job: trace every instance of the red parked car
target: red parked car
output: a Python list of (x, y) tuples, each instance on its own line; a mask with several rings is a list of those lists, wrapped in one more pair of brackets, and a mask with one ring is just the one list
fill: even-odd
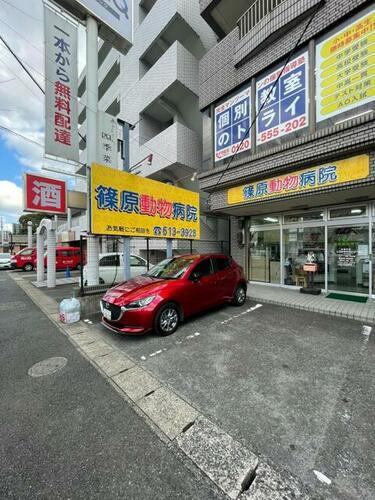
[(32, 271), (35, 265), (34, 263), (36, 259), (36, 248), (27, 247), (23, 249), (18, 252), (13, 256), (11, 256), (11, 269), (22, 269), (26, 271)]
[[(64, 270), (68, 267), (71, 269), (79, 269), (80, 265), (80, 248), (64, 246), (56, 246), (56, 270)], [(22, 269), (26, 271), (31, 271), (36, 268), (37, 262), (36, 248), (26, 248), (11, 257), (11, 269)], [(47, 257), (45, 252), (44, 257), (44, 267), (47, 267)]]
[(219, 254), (207, 254), (205, 255), (190, 255), (166, 259), (157, 265), (147, 273), (120, 284), (108, 290), (101, 301), (102, 319), (102, 324), (109, 329), (116, 332), (131, 334), (141, 334), (154, 329), (159, 334), (163, 336), (169, 335), (175, 332), (180, 322), (185, 318), (208, 309), (222, 303), (230, 302), (238, 306), (243, 305), (246, 299), (247, 283), (242, 269), (232, 258)]
[[(66, 270), (66, 268), (75, 269), (80, 269), (81, 258), (80, 257), (80, 248), (76, 247), (64, 246), (56, 246), (56, 270)], [(44, 257), (44, 267), (47, 268), (47, 252), (45, 252)], [(37, 263), (35, 254), (35, 263), (34, 261), (35, 268)], [(85, 265), (85, 258), (84, 263)]]

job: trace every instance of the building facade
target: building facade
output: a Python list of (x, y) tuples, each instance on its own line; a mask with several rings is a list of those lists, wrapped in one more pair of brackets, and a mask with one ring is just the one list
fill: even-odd
[[(133, 173), (190, 190), (199, 191), (197, 176), (207, 165), (202, 158), (202, 143), (203, 117), (199, 109), (199, 61), (216, 43), (217, 37), (200, 15), (199, 1), (173, 0), (134, 0), (134, 33), (133, 46), (125, 56), (121, 55), (105, 42), (100, 42), (98, 75), (99, 83), (99, 109), (130, 124), (129, 163)], [(195, 243), (194, 248), (199, 251), (215, 251), (221, 249), (216, 242), (229, 239), (229, 220), (205, 214), (207, 195), (203, 194), (201, 200), (201, 234), (202, 244)], [(79, 81), (80, 112), (79, 119), (81, 136), (86, 136), (86, 82), (84, 72)], [(156, 262), (165, 256), (165, 241), (154, 239), (149, 241), (152, 262)], [(132, 252), (146, 254), (146, 239), (132, 239)], [(190, 247), (187, 242), (174, 241), (174, 251), (188, 252)], [(85, 224), (85, 217), (73, 218), (73, 226), (80, 227)], [(85, 162), (85, 140), (80, 145), (82, 152), (80, 161)], [(102, 250), (113, 250), (111, 244), (103, 240)], [(86, 190), (85, 180), (77, 182), (77, 189)], [(119, 151), (118, 168), (122, 169), (122, 162)]]
[(200, 61), (200, 107), (206, 118), (204, 135), (209, 169), (199, 176), (201, 188), (208, 192), (212, 213), (226, 214), (232, 218), (231, 254), (245, 267), (250, 282), (289, 287), (306, 286), (306, 274), (302, 268), (310, 252), (317, 263), (315, 284), (325, 291), (339, 291), (372, 296), (375, 290), (372, 256), (375, 251), (375, 58), (375, 11), (373, 2), (357, 0), (261, 0), (237, 3), (242, 9), (234, 25), (223, 24), (221, 15), (233, 4), (228, 0), (200, 0), (201, 14), (222, 39)]

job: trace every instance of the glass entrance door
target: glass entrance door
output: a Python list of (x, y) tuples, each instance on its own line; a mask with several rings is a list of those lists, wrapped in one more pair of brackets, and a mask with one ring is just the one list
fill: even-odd
[(328, 227), (328, 289), (349, 292), (369, 294), (369, 229), (368, 225), (357, 225), (345, 226), (337, 227)]
[(253, 281), (258, 281), (268, 283), (280, 284), (280, 232), (279, 228), (274, 230), (255, 231), (250, 233), (249, 279)]

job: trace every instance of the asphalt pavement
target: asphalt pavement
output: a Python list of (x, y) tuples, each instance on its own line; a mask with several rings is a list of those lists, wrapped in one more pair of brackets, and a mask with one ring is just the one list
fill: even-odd
[(362, 322), (266, 304), (257, 307), (256, 301), (248, 301), (243, 308), (223, 307), (189, 320), (172, 336), (161, 338), (154, 334), (136, 337), (124, 336), (107, 331), (100, 323), (99, 315), (90, 316), (90, 327), (101, 333), (103, 339), (125, 353), (245, 446), (303, 481), (319, 498), (343, 500), (371, 500), (375, 498), (375, 435), (373, 426), (375, 421), (373, 398), (375, 391), (375, 333), (364, 335)]
[[(224, 498), (207, 479), (179, 456), (174, 448), (161, 439), (99, 373), (75, 348), (53, 323), (44, 315), (6, 273), (2, 271), (0, 278), (0, 374), (1, 406), (0, 447), (1, 462), (0, 489), (2, 498), (61, 498), (194, 499), (207, 499)], [(52, 357), (66, 358), (67, 362), (63, 368), (51, 374), (33, 378), (27, 373), (34, 364)]]

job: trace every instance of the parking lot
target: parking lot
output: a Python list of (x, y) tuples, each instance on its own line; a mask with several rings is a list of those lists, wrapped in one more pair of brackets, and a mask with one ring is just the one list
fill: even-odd
[[(83, 319), (89, 328), (95, 329), (105, 341), (131, 358), (240, 442), (279, 467), (290, 471), (308, 485), (322, 498), (353, 499), (374, 499), (375, 437), (373, 431), (374, 417), (372, 399), (375, 387), (375, 357), (374, 334), (363, 335), (363, 323), (315, 313), (255, 302), (249, 299), (243, 308), (222, 307), (186, 321), (175, 334), (167, 337), (160, 337), (152, 333), (144, 336), (124, 336), (110, 332), (101, 325), (99, 313)], [(69, 287), (59, 287), (48, 293), (57, 299), (67, 295)], [(319, 473), (323, 473), (329, 484), (318, 479)]]

